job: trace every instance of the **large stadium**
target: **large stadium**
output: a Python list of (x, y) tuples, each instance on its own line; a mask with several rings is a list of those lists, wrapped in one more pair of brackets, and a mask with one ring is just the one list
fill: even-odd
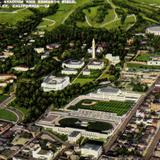
[(146, 29), (146, 33), (151, 34), (152, 34), (160, 36), (160, 25), (156, 26), (149, 27)]

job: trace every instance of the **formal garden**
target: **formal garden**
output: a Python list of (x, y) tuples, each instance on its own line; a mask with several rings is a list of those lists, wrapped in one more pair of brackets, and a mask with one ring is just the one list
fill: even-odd
[(108, 130), (113, 129), (113, 128), (112, 124), (106, 122), (94, 121), (86, 121), (86, 120), (84, 121), (77, 118), (63, 118), (65, 119), (61, 119), (59, 122), (59, 125), (62, 127), (68, 127), (80, 129), (84, 129), (88, 131), (97, 132), (104, 132)]

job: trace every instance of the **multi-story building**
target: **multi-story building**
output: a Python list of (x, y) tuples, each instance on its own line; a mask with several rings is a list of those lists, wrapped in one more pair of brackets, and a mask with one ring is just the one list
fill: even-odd
[(64, 77), (56, 77), (52, 75), (47, 76), (45, 79), (44, 78), (42, 85), (41, 83), (41, 87), (42, 87), (44, 92), (56, 91), (61, 90), (62, 90), (70, 84), (70, 80), (68, 76)]
[(104, 68), (104, 62), (103, 61), (93, 60), (94, 61), (90, 61), (90, 63), (88, 65), (88, 69), (95, 70), (100, 70)]
[(92, 93), (88, 94), (92, 97), (96, 97), (94, 98), (98, 97), (96, 98), (100, 97), (104, 99), (119, 101), (128, 101), (126, 100), (134, 101), (138, 101), (138, 100), (141, 96), (141, 94), (133, 92), (131, 92), (123, 91), (117, 88), (109, 87), (105, 87), (107, 88), (102, 88), (98, 89), (96, 93)]
[(66, 60), (66, 61), (62, 63), (62, 67), (64, 68), (67, 67), (65, 68), (79, 69), (83, 67), (85, 63), (83, 63), (85, 62), (81, 60), (77, 61), (79, 60), (75, 60), (69, 59), (71, 60)]
[(85, 157), (94, 157), (95, 159), (99, 159), (98, 158), (102, 153), (102, 146), (100, 145), (89, 143), (87, 143), (81, 147), (81, 155)]
[(75, 69), (69, 68), (64, 68), (61, 72), (61, 74), (68, 75), (75, 75), (79, 72)]

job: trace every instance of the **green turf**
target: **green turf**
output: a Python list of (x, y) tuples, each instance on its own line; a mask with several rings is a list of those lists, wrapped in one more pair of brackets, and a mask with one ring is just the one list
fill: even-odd
[(11, 112), (8, 111), (4, 109), (0, 109), (0, 119), (12, 121), (16, 121), (17, 119), (16, 115)]
[(150, 55), (148, 54), (140, 54), (142, 55), (138, 55), (135, 59), (135, 61), (146, 62), (150, 60)]
[[(53, 15), (45, 17), (45, 18), (53, 20), (56, 22), (55, 25), (51, 26), (47, 26), (41, 29), (42, 30), (51, 30), (56, 27), (59, 26), (59, 25), (64, 23), (65, 21), (76, 9), (77, 8), (80, 6), (81, 6), (86, 3), (90, 2), (90, 0), (77, 0), (77, 3), (75, 4), (60, 4), (60, 6), (57, 12), (58, 13), (56, 13)], [(78, 24), (81, 25), (83, 26), (83, 24)]]
[[(108, 112), (117, 113), (118, 116), (121, 116), (128, 112), (129, 109), (133, 106), (133, 102), (129, 101), (122, 102), (118, 101), (111, 101), (107, 102), (101, 101), (87, 100), (83, 100), (74, 106), (69, 107), (69, 109), (75, 110), (80, 109), (86, 109), (100, 111)], [(90, 102), (96, 102), (96, 104), (92, 105), (84, 105), (81, 103), (87, 103)]]
[(143, 64), (131, 63), (127, 63), (127, 67), (131, 69), (131, 68), (134, 69), (160, 69), (160, 66), (144, 65)]
[(156, 4), (160, 5), (160, 0), (142, 0), (138, 1), (140, 0), (135, 0), (135, 1), (148, 4)]
[(108, 15), (107, 13), (104, 20), (102, 23), (97, 23), (96, 20), (98, 6), (96, 7), (91, 7), (90, 9), (90, 13), (87, 8), (86, 10), (85, 8), (84, 12), (86, 15), (90, 24), (95, 27), (102, 27), (107, 23), (113, 20), (115, 16), (115, 13), (113, 9), (109, 9), (108, 11)]
[(104, 27), (107, 29), (115, 29), (119, 27), (126, 29), (135, 23), (135, 18), (132, 14), (131, 16), (127, 16), (126, 20), (125, 20), (124, 24), (121, 24), (121, 20), (119, 19), (116, 20), (111, 23), (106, 24)]
[(92, 78), (78, 78), (72, 83), (80, 83), (82, 85), (87, 84), (85, 83), (91, 82), (95, 79)]
[(27, 17), (33, 14), (32, 13), (30, 10), (26, 9), (23, 10), (20, 10), (16, 13), (10, 12), (12, 13), (0, 13), (0, 24), (5, 23), (9, 23), (11, 25), (15, 25), (18, 21), (22, 21)]

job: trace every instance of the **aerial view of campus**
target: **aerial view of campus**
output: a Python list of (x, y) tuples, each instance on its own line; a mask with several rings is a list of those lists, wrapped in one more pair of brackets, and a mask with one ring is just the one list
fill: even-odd
[(0, 160), (160, 160), (160, 0), (0, 0)]

